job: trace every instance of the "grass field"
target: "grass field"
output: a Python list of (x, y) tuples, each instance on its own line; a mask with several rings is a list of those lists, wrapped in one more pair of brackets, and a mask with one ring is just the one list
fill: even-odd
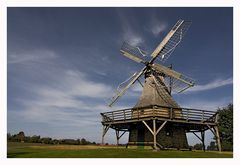
[(224, 152), (220, 153), (211, 151), (213, 152), (191, 151), (174, 151), (172, 150), (158, 151), (139, 149), (127, 149), (123, 147), (109, 146), (104, 146), (82, 145), (49, 145), (43, 144), (23, 143), (19, 143), (9, 142), (7, 148), (7, 157), (10, 158), (233, 158), (233, 152)]

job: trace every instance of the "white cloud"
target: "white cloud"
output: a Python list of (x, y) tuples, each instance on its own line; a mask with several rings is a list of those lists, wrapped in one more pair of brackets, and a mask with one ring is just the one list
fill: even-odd
[(35, 62), (35, 61), (39, 62), (43, 60), (55, 58), (58, 56), (55, 53), (55, 52), (48, 50), (34, 50), (32, 51), (19, 52), (9, 53), (8, 56), (8, 61), (7, 59), (8, 64), (24, 63), (29, 62)]
[(155, 36), (157, 37), (158, 36), (164, 31), (166, 30), (168, 25), (166, 23), (162, 22), (157, 22), (153, 24), (151, 28), (151, 31), (154, 35)]
[(233, 83), (233, 78), (231, 77), (232, 78), (224, 79), (217, 79), (213, 81), (203, 85), (197, 85), (189, 89), (185, 92), (183, 93), (197, 92), (202, 91), (209, 90), (217, 88), (224, 86), (229, 85)]
[[(108, 96), (108, 93), (112, 93), (112, 88), (104, 84), (95, 82), (90, 80), (82, 73), (78, 71), (68, 70), (64, 72), (63, 71), (61, 76), (55, 76), (55, 81), (50, 84), (43, 86), (36, 86), (29, 89), (34, 92), (34, 99), (29, 98), (19, 100), (25, 107), (25, 111), (28, 117), (35, 120), (45, 117), (49, 120), (55, 118), (56, 120), (56, 115), (64, 118), (67, 112), (61, 113), (67, 109), (76, 109), (80, 111), (78, 112), (91, 111), (93, 115), (97, 113), (95, 112), (100, 112), (107, 109), (107, 105), (103, 102), (99, 104), (93, 102), (94, 99), (100, 99), (102, 100)], [(83, 99), (88, 99), (92, 103), (87, 103)], [(56, 85), (57, 81), (59, 83)]]
[(137, 46), (143, 43), (144, 43), (144, 42), (143, 38), (135, 34), (131, 31), (124, 31), (124, 40), (129, 43), (129, 44), (133, 46)]
[(210, 101), (212, 100), (206, 100), (195, 98), (197, 99), (185, 100), (184, 102), (180, 102), (181, 107), (188, 108), (200, 109), (211, 110), (215, 111), (216, 110), (220, 107), (220, 108), (226, 106), (230, 103), (232, 103), (232, 98), (228, 97), (224, 98), (216, 100)]
[[(99, 122), (101, 118), (99, 113), (110, 110), (104, 100), (104, 98), (108, 98), (113, 92), (112, 87), (105, 84), (97, 82), (91, 79), (90, 75), (84, 73), (78, 70), (70, 68), (75, 66), (70, 65), (53, 51), (43, 50), (36, 51), (32, 51), (19, 54), (15, 56), (11, 54), (8, 62), (11, 64), (28, 64), (31, 68), (30, 72), (28, 67), (19, 67), (10, 71), (13, 72), (22, 80), (18, 82), (10, 82), (15, 83), (18, 88), (23, 89), (31, 95), (23, 95), (20, 97), (11, 98), (15, 100), (19, 105), (23, 108), (15, 110), (9, 109), (8, 113), (9, 123), (14, 122), (15, 118), (19, 122), (41, 123), (58, 126), (64, 123), (66, 125), (81, 126)], [(23, 82), (25, 86), (21, 86)]]
[(121, 11), (117, 9), (118, 10), (116, 10), (120, 20), (122, 26), (123, 34), (123, 40), (124, 40), (129, 43), (129, 44), (134, 46), (138, 46), (143, 43), (144, 43), (144, 39), (137, 33), (137, 29), (134, 30), (132, 27), (130, 19), (131, 18)]

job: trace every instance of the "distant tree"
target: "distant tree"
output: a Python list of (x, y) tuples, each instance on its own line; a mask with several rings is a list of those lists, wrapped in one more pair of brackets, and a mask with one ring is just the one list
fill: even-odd
[(49, 137), (43, 137), (45, 138), (41, 138), (41, 142), (45, 144), (51, 144), (52, 142), (51, 143), (52, 139)]
[(25, 135), (23, 131), (21, 131), (17, 134), (17, 138), (19, 142), (24, 142)]
[(87, 145), (88, 144), (85, 138), (82, 138), (81, 141), (81, 145)]
[(78, 143), (78, 141), (73, 139), (62, 139), (61, 142), (61, 144), (66, 144), (73, 145), (77, 145)]
[(219, 121), (218, 119), (219, 125), (219, 130), (222, 147), (222, 150), (231, 151), (233, 150), (233, 104), (229, 104), (228, 106), (221, 108), (218, 109), (219, 117)]
[(11, 141), (14, 142), (19, 142), (18, 139), (17, 135), (15, 133), (13, 136), (12, 134)]
[(209, 147), (208, 145), (207, 150), (212, 150), (212, 151), (217, 149), (217, 147), (214, 141), (211, 141)]
[(30, 142), (33, 143), (40, 143), (41, 142), (40, 138), (41, 140), (41, 137), (36, 135), (32, 135), (34, 136), (30, 137)]
[(59, 140), (55, 139), (53, 141), (52, 139), (52, 144), (60, 144)]
[(11, 141), (12, 136), (11, 135), (10, 133), (7, 133), (7, 141)]
[(198, 143), (200, 144), (195, 144), (193, 147), (193, 149), (198, 150), (202, 150), (202, 146), (203, 148), (202, 144)]
[(24, 138), (24, 142), (25, 142), (29, 143), (31, 138), (30, 136), (25, 136)]

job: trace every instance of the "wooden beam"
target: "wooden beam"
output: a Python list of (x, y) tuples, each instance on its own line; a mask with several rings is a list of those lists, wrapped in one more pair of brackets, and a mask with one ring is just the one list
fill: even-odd
[(116, 134), (117, 143), (117, 147), (119, 144), (119, 130), (115, 130)]
[(205, 131), (201, 131), (202, 142), (203, 148), (204, 153), (205, 151)]
[(167, 122), (168, 121), (164, 121), (162, 125), (160, 126), (156, 132), (156, 136), (160, 131), (163, 127), (164, 127)]
[(156, 142), (157, 144), (156, 137), (157, 133), (156, 132), (156, 120), (154, 118), (153, 123), (153, 131), (154, 135), (153, 133), (154, 144), (154, 148), (157, 149), (157, 145)]
[(124, 131), (119, 137), (119, 139), (124, 135), (127, 131)]
[(110, 127), (111, 125), (111, 124), (107, 126), (106, 126), (104, 130), (103, 136), (105, 136), (105, 135)]
[(138, 78), (137, 80), (142, 87), (144, 87), (140, 80)]
[(111, 125), (106, 126), (104, 125), (103, 124), (103, 128), (102, 141), (102, 145), (104, 145), (104, 137)]
[(201, 142), (202, 140), (195, 132), (192, 132)]
[(152, 134), (153, 136), (154, 134), (154, 132), (153, 131), (144, 120), (142, 121), (144, 124)]
[(221, 148), (220, 136), (219, 133), (218, 126), (213, 126), (213, 131), (212, 128), (208, 125), (207, 125), (210, 130), (214, 135), (216, 139), (216, 144), (217, 142), (219, 152), (221, 152), (222, 149)]
[(210, 131), (211, 131), (216, 138), (217, 135), (216, 134), (209, 125), (207, 125)]
[(220, 138), (219, 131), (217, 126), (215, 126), (213, 127), (216, 133), (216, 140), (218, 147), (219, 152), (221, 152), (221, 145)]

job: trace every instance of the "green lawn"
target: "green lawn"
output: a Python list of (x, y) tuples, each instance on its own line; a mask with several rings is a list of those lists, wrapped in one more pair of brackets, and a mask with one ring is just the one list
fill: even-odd
[(7, 157), (10, 158), (232, 158), (233, 156), (232, 152), (221, 152), (223, 153), (216, 152), (212, 152), (192, 151), (174, 151), (172, 150), (158, 151), (139, 149), (127, 149), (123, 147), (109, 146), (93, 146), (89, 145), (85, 146), (73, 145), (47, 145), (41, 144), (21, 143), (17, 143), (10, 142), (8, 145)]

